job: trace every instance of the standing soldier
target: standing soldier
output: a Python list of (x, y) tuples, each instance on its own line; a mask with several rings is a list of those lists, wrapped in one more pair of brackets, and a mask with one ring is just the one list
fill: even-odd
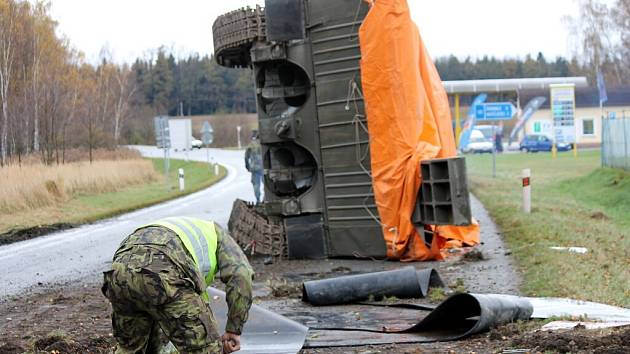
[[(103, 293), (112, 304), (112, 316), (113, 334), (117, 341), (117, 354), (136, 353), (157, 353), (166, 342), (164, 335), (171, 341), (180, 353), (229, 353), (240, 350), (240, 335), (247, 318), (252, 302), (252, 283), (253, 271), (241, 249), (229, 235), (213, 222), (185, 217), (175, 217), (161, 220), (138, 229), (124, 240), (114, 256), (111, 270), (104, 273)], [(226, 298), (229, 310), (224, 336), (219, 336), (216, 323), (209, 305), (207, 287), (211, 285), (217, 272), (222, 282), (226, 284)]]
[(246, 168), (251, 174), (251, 182), (253, 186), (257, 204), (261, 202), (261, 188), (263, 180), (263, 175), (264, 171), (262, 157), (261, 147), (257, 129), (252, 132), (252, 140), (247, 149), (245, 155), (245, 164)]

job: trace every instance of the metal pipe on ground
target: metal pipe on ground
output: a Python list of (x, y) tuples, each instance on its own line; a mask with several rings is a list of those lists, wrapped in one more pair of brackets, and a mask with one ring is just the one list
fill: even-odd
[(316, 306), (321, 306), (353, 303), (370, 299), (378, 300), (384, 297), (411, 298), (418, 298), (425, 297), (431, 287), (444, 287), (444, 283), (437, 272), (433, 268), (417, 270), (412, 265), (397, 270), (346, 276), (321, 280), (304, 282), (302, 300)]

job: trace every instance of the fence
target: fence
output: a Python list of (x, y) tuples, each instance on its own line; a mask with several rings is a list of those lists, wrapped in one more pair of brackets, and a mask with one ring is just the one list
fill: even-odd
[(618, 168), (630, 171), (630, 117), (623, 116), (625, 117), (612, 119), (608, 118), (603, 120), (602, 139), (602, 165), (605, 167)]

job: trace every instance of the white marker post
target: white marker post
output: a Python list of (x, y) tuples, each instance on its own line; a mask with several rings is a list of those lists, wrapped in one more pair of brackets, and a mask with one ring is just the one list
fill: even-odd
[(184, 191), (185, 187), (184, 171), (183, 168), (180, 168), (179, 171), (179, 189), (180, 191)]
[(241, 149), (242, 149), (241, 137), (241, 133), (242, 127), (241, 126), (237, 126), (237, 143), (239, 151)]
[(523, 212), (527, 214), (531, 214), (531, 169), (524, 169), (522, 172), (523, 197)]
[(219, 166), (218, 162), (217, 164), (216, 162), (214, 165), (214, 172), (215, 176), (218, 176), (220, 171)]

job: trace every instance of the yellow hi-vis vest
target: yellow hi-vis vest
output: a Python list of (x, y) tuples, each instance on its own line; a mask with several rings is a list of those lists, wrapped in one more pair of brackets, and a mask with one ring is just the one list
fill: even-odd
[(216, 254), (218, 241), (217, 231), (213, 222), (187, 217), (173, 217), (156, 221), (143, 227), (160, 226), (172, 230), (181, 240), (188, 252), (192, 257), (201, 274), (205, 277), (206, 286), (210, 286), (213, 282), (217, 269), (217, 258)]

